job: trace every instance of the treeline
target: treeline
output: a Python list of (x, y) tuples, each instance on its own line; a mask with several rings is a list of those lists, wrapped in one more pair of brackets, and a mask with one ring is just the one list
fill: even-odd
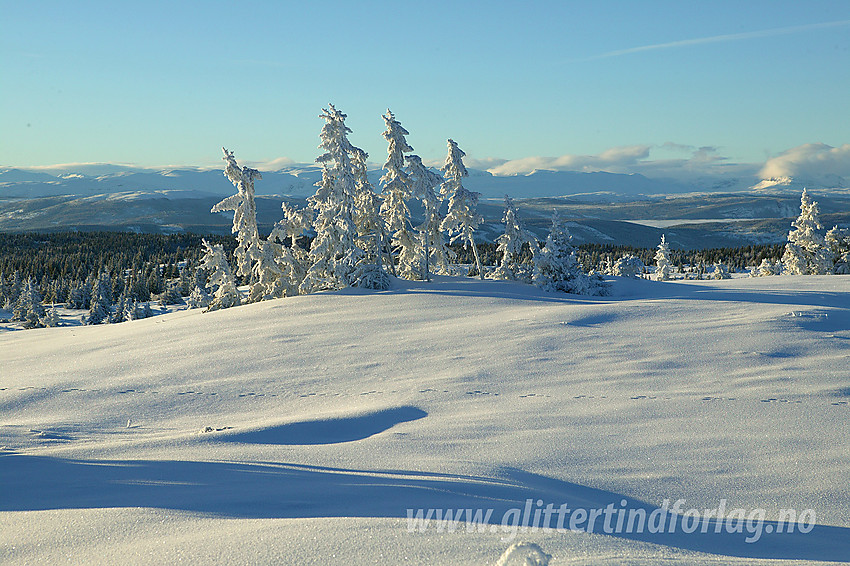
[[(697, 266), (701, 264), (708, 266), (718, 263), (724, 263), (733, 271), (741, 272), (758, 265), (765, 259), (772, 261), (780, 261), (786, 244), (759, 244), (732, 248), (728, 247), (699, 250), (670, 250), (670, 261), (674, 267), (683, 269), (688, 266)], [(586, 271), (604, 271), (607, 259), (613, 261), (630, 254), (637, 257), (647, 266), (655, 265), (656, 248), (641, 248), (625, 245), (586, 243), (576, 246), (577, 257)], [(484, 265), (492, 266), (498, 264), (501, 255), (497, 250), (497, 245), (490, 243), (477, 244), (478, 252)], [(464, 264), (474, 264), (474, 255), (470, 249), (458, 244), (454, 244), (450, 247), (457, 253), (456, 262)], [(532, 254), (528, 245), (524, 245), (518, 262), (532, 264)]]
[[(129, 286), (138, 301), (147, 301), (166, 291), (166, 281), (190, 276), (202, 253), (202, 239), (221, 244), (232, 254), (236, 244), (234, 237), (212, 235), (203, 237), (195, 234), (140, 234), (120, 232), (62, 232), (58, 233), (40, 233), (0, 234), (0, 307), (7, 307), (24, 283), (30, 281), (46, 303), (71, 303), (73, 290), (91, 286), (101, 273), (107, 273), (111, 280), (112, 293), (116, 298)], [(89, 308), (88, 300), (81, 300), (76, 308)]]
[[(223, 245), (230, 262), (237, 244), (234, 236), (183, 234), (140, 234), (120, 232), (63, 232), (45, 233), (0, 234), (0, 284), (9, 293), (14, 286), (31, 279), (46, 303), (69, 303), (72, 290), (93, 281), (104, 271), (111, 277), (113, 298), (117, 298), (130, 285), (135, 300), (150, 301), (165, 291), (167, 281), (181, 278), (190, 285), (203, 253), (202, 240)], [(763, 260), (778, 261), (782, 256), (785, 245), (775, 244), (701, 250), (670, 250), (671, 262), (675, 267), (694, 266), (702, 262), (706, 265), (723, 262), (736, 272), (757, 265)], [(612, 244), (582, 244), (577, 247), (577, 255), (584, 269), (601, 271), (607, 259), (615, 260), (628, 254), (638, 257), (647, 265), (653, 265), (654, 249)], [(488, 266), (497, 266), (501, 256), (494, 243), (477, 243), (477, 247), (482, 263)], [(456, 242), (449, 247), (457, 254), (455, 261), (460, 264), (475, 264), (474, 255), (470, 247)], [(520, 263), (531, 263), (532, 255), (526, 243), (518, 259)], [(303, 240), (304, 247), (309, 247), (309, 240)], [(185, 295), (192, 290), (184, 286)], [(89, 308), (84, 303), (78, 308)], [(5, 297), (0, 297), (0, 307)]]

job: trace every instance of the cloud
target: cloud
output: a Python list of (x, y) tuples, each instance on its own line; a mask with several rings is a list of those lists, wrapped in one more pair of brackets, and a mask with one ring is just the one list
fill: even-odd
[(850, 144), (845, 144), (839, 147), (834, 147), (821, 143), (809, 143), (788, 150), (776, 157), (770, 159), (765, 163), (760, 172), (761, 178), (766, 179), (788, 177), (809, 180), (838, 176), (839, 177), (850, 178)]
[[(611, 148), (596, 155), (564, 155), (557, 157), (529, 157), (506, 161), (502, 164), (487, 170), (493, 175), (525, 175), (537, 170), (592, 172), (604, 172), (626, 174), (640, 174), (653, 179), (665, 179), (689, 185), (704, 187), (722, 186), (731, 187), (747, 187), (755, 183), (761, 164), (734, 162), (719, 153), (719, 148), (712, 146), (693, 146), (669, 142), (659, 146), (637, 145)], [(665, 155), (672, 152), (685, 154), (684, 157), (653, 159), (653, 152), (659, 150)]]
[(615, 57), (650, 51), (677, 48), (705, 44), (727, 42), (792, 34), (850, 25), (850, 20), (835, 21), (778, 28), (731, 34), (727, 34), (662, 43), (648, 45), (612, 51), (591, 57), (585, 60), (595, 60)]
[(241, 164), (260, 171), (277, 171), (289, 166), (293, 165), (297, 162), (287, 157), (279, 157), (274, 159), (263, 161), (247, 161)]
[(621, 173), (626, 172), (635, 167), (639, 161), (648, 158), (652, 146), (646, 145), (634, 145), (611, 148), (597, 155), (576, 155), (568, 154), (556, 157), (529, 157), (507, 161), (495, 167), (489, 168), (489, 172), (495, 175), (509, 175), (526, 174), (536, 170), (571, 171), (591, 172), (598, 171), (604, 171)]
[[(464, 157), (464, 164), (468, 167), (476, 169), (487, 170), (501, 166), (509, 160), (491, 157), (480, 159), (482, 158)], [(443, 162), (441, 161), (438, 166), (442, 166)]]

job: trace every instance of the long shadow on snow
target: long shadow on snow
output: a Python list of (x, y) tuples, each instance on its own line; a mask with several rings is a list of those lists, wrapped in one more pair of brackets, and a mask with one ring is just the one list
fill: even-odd
[[(61, 509), (147, 507), (205, 513), (229, 517), (258, 518), (370, 517), (407, 518), (409, 509), (493, 509), (489, 524), (500, 525), (505, 517), (510, 517), (508, 524), (517, 524), (526, 506), (538, 511), (537, 499), (557, 509), (564, 502), (571, 510), (612, 508), (631, 510), (649, 517), (659, 508), (618, 494), (516, 470), (504, 470), (499, 478), (429, 473), (406, 470), (357, 470), (275, 463), (244, 463), (191, 461), (73, 460), (52, 457), (11, 454), (0, 456), (1, 511), (19, 511)], [(724, 523), (716, 534), (716, 522), (709, 522), (707, 532), (682, 533), (682, 515), (668, 515), (665, 532), (621, 533), (613, 536), (690, 550), (740, 557), (840, 561), (850, 558), (850, 528), (816, 525), (807, 533), (766, 533), (769, 525), (775, 532), (777, 524), (767, 521), (758, 542), (746, 543), (753, 533), (742, 524), (741, 532), (728, 532)], [(603, 516), (594, 522), (594, 532), (605, 532)], [(588, 530), (587, 517), (576, 526)], [(616, 525), (616, 517), (608, 525)], [(428, 532), (436, 532), (433, 524)]]
[(215, 438), (220, 441), (284, 445), (303, 445), (332, 444), (362, 440), (387, 430), (398, 424), (424, 418), (428, 413), (416, 407), (407, 406), (387, 409), (358, 416), (289, 423), (259, 430), (220, 435)]
[[(600, 304), (630, 301), (638, 299), (673, 299), (771, 304), (795, 306), (829, 307), (844, 310), (850, 316), (846, 293), (827, 291), (776, 291), (756, 289), (743, 289), (725, 290), (714, 287), (706, 287), (681, 281), (671, 282), (660, 282), (619, 278), (612, 283), (613, 296), (592, 296), (544, 291), (532, 285), (510, 281), (487, 280), (483, 282), (473, 279), (460, 281), (450, 278), (436, 278), (433, 283), (408, 284), (383, 291), (365, 291), (355, 288), (332, 292), (336, 294), (356, 295), (361, 294), (418, 294), (505, 299), (534, 302), (573, 304)], [(632, 294), (621, 295), (616, 293), (617, 285), (622, 282), (636, 287)]]

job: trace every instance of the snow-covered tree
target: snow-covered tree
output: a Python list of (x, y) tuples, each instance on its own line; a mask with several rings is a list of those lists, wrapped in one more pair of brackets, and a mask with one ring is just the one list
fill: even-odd
[(380, 212), (392, 240), (392, 244), (398, 251), (398, 276), (409, 279), (422, 279), (418, 238), (410, 229), (410, 212), (406, 201), (411, 197), (411, 181), (408, 174), (404, 169), (405, 154), (414, 150), (405, 140), (408, 132), (388, 109), (386, 114), (382, 116), (387, 128), (382, 134), (388, 143), (388, 157), (383, 167), (386, 172), (382, 177), (384, 201), (380, 208)]
[(7, 308), (11, 304), (10, 299), (10, 295), (11, 287), (7, 281), (3, 273), (0, 271), (0, 308)]
[(208, 275), (208, 286), (212, 291), (213, 298), (207, 307), (207, 312), (239, 305), (240, 300), (235, 281), (229, 265), (226, 259), (222, 244), (210, 244), (204, 239), (202, 243), (205, 249), (205, 254), (199, 267)]
[(126, 286), (124, 291), (119, 295), (114, 304), (114, 311), (110, 317), (110, 323), (120, 323), (127, 320), (126, 316), (127, 306), (133, 299), (128, 296)]
[(206, 309), (212, 301), (214, 299), (207, 290), (205, 285), (200, 283), (196, 283), (186, 301), (189, 309), (200, 308)]
[(69, 295), (68, 306), (73, 309), (87, 309), (90, 307), (92, 290), (92, 281), (88, 279), (79, 283), (72, 288)]
[(666, 236), (662, 234), (661, 240), (654, 258), (656, 262), (655, 279), (658, 281), (665, 281), (670, 279), (673, 267), (670, 261), (670, 252), (669, 245), (666, 240)]
[[(364, 288), (382, 290), (390, 288), (390, 280), (383, 266), (383, 257), (386, 246), (386, 232), (381, 212), (381, 199), (375, 192), (368, 178), (367, 160), (368, 154), (360, 148), (352, 146), (351, 159), (356, 191), (354, 202), (353, 220), (357, 231), (356, 245), (363, 251), (363, 255), (358, 262), (350, 280), (351, 285)], [(392, 257), (388, 255), (388, 263), (395, 273)]]
[(719, 262), (714, 263), (714, 271), (712, 275), (712, 279), (731, 279), (731, 275), (729, 271), (729, 267), (725, 263)]
[(411, 183), (411, 194), (422, 202), (424, 210), (424, 222), (415, 228), (419, 233), (419, 239), (421, 255), (422, 272), (427, 280), (431, 271), (441, 274), (448, 274), (450, 271), (449, 264), (455, 253), (446, 244), (441, 227), (443, 219), (440, 214), (441, 199), (433, 189), (442, 184), (442, 178), (424, 165), (418, 155), (406, 155), (406, 159), (409, 178)]
[(782, 266), (781, 262), (774, 263), (774, 262), (764, 257), (759, 265), (750, 271), (750, 277), (758, 277), (778, 275), (781, 270)]
[(275, 256), (277, 264), (281, 272), (282, 281), (278, 283), (284, 290), (285, 296), (295, 295), (299, 293), (299, 287), (303, 281), (306, 274), (308, 258), (308, 252), (298, 244), (298, 239), (310, 228), (312, 219), (309, 208), (298, 209), (285, 202), (282, 203), (283, 218), (276, 223), (269, 237), (269, 242), (278, 242), (283, 245), (277, 248)]
[(23, 284), (12, 309), (12, 320), (23, 322), (24, 329), (34, 328), (43, 326), (41, 319), (45, 314), (45, 310), (42, 301), (42, 297), (39, 291), (38, 286), (32, 278), (28, 278)]
[(825, 238), (825, 245), (829, 251), (834, 265), (833, 269), (833, 273), (838, 274), (850, 274), (850, 229), (842, 229), (837, 226), (835, 226), (827, 232)]
[(322, 178), (314, 195), (308, 199), (309, 205), (315, 212), (313, 227), (315, 234), (308, 256), (309, 267), (299, 288), (302, 293), (341, 288), (350, 285), (357, 266), (365, 252), (357, 246), (358, 231), (354, 221), (354, 208), (357, 189), (351, 161), (352, 146), (347, 137), (351, 130), (343, 123), (347, 116), (330, 105), (319, 117), (326, 120), (320, 135), (321, 143), (319, 147), (326, 151), (315, 160), (323, 166)]
[(819, 219), (819, 208), (804, 188), (801, 198), (800, 215), (792, 224), (792, 229), (788, 235), (788, 241), (782, 259), (785, 272), (792, 275), (818, 275), (832, 272), (832, 262), (823, 237), (817, 230), (823, 229)]
[(262, 178), (259, 171), (246, 167), (241, 167), (237, 164), (233, 152), (223, 148), (224, 155), (223, 159), (226, 163), (224, 174), (238, 189), (237, 194), (230, 196), (218, 203), (210, 211), (214, 213), (228, 211), (234, 211), (232, 233), (236, 234), (238, 244), (234, 252), (234, 257), (236, 265), (236, 275), (247, 277), (251, 274), (253, 263), (258, 257), (260, 253), (260, 247), (256, 216), (256, 207), (254, 199), (254, 180)]
[(11, 281), (7, 281), (4, 287), (4, 294), (3, 301), (1, 306), (6, 309), (12, 309), (17, 301), (23, 288), (23, 284), (20, 272), (16, 270), (12, 276)]
[(133, 299), (127, 302), (124, 313), (124, 320), (126, 321), (139, 320), (153, 316), (153, 313), (149, 301), (140, 301)]
[(553, 214), (552, 225), (545, 244), (541, 249), (535, 251), (536, 245), (532, 246), (534, 267), (532, 282), (537, 286), (547, 291), (557, 291), (585, 295), (604, 295), (608, 293), (608, 287), (602, 277), (595, 273), (589, 274), (583, 270), (571, 242), (571, 236), (566, 226), (556, 210)]
[(108, 322), (112, 311), (112, 281), (110, 276), (106, 271), (102, 271), (93, 287), (91, 303), (86, 323), (90, 325)]
[(50, 308), (46, 310), (45, 315), (42, 317), (40, 322), (42, 326), (50, 328), (53, 327), (57, 327), (61, 325), (61, 321), (56, 307), (54, 303)]
[(448, 232), (453, 242), (461, 238), (464, 242), (464, 247), (471, 245), (475, 259), (479, 277), (484, 279), (484, 269), (474, 242), (474, 232), (483, 219), (477, 212), (479, 193), (469, 191), (463, 187), (462, 178), (468, 176), (468, 172), (462, 160), (465, 154), (452, 139), (448, 139), (448, 154), (444, 165), (441, 169), (444, 174), (445, 180), (441, 187), (441, 192), (444, 197), (448, 197), (448, 212), (441, 225), (441, 230)]
[(493, 279), (500, 279), (531, 281), (531, 272), (527, 267), (520, 264), (518, 260), (522, 250), (523, 245), (536, 246), (536, 238), (529, 232), (523, 228), (519, 220), (513, 201), (509, 196), (505, 194), (505, 209), (502, 220), (505, 225), (505, 232), (496, 239), (497, 251), (502, 254), (500, 263), (493, 273)]
[(611, 274), (617, 276), (635, 278), (640, 276), (645, 270), (645, 266), (641, 259), (634, 255), (630, 254), (626, 254), (616, 260), (613, 264), (611, 270)]
[(159, 301), (161, 306), (175, 305), (184, 303), (180, 290), (180, 280), (170, 280), (165, 283), (165, 289), (159, 297)]
[(278, 262), (278, 258), (289, 252), (280, 244), (268, 241), (260, 241), (260, 250), (252, 269), (252, 274), (248, 297), (248, 302), (254, 302), (283, 297), (287, 295), (297, 294), (297, 286), (294, 291), (288, 283), (289, 279), (284, 276), (284, 271)]

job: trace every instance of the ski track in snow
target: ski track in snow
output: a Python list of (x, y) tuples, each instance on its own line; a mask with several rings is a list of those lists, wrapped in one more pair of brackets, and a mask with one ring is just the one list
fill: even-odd
[(765, 508), (767, 525), (774, 525), (780, 509), (816, 509), (817, 523), (809, 534), (764, 534), (756, 544), (743, 541), (746, 534), (680, 532), (656, 534), (520, 533), (519, 537), (537, 542), (560, 563), (761, 563), (775, 558), (808, 562), (850, 560), (850, 446), (847, 439), (850, 345), (850, 278), (832, 276), (661, 283), (617, 279), (612, 297), (554, 296), (520, 284), (452, 278), (423, 283), (397, 281), (394, 290), (372, 293), (354, 290), (271, 301), (212, 313), (185, 311), (118, 325), (0, 333), (4, 364), (0, 386), (1, 563), (44, 561), (157, 563), (180, 560), (223, 563), (367, 563), (408, 559), (411, 563), (492, 563), (508, 545), (501, 532), (407, 533), (407, 508), (494, 509), (494, 522), (529, 499), (599, 509), (611, 503), (652, 513), (666, 499), (687, 499), (685, 508), (712, 509), (724, 498), (731, 508)]

